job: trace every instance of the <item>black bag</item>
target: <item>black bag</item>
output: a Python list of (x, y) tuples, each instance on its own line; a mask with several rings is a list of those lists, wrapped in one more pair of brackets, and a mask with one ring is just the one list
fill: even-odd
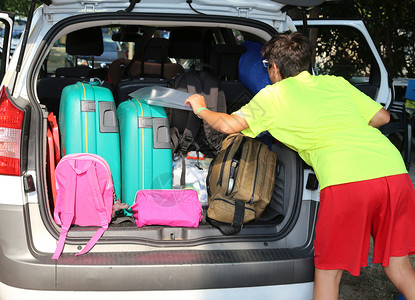
[[(185, 144), (180, 144), (176, 147), (179, 151), (188, 151), (189, 146), (197, 144), (196, 148), (209, 157), (213, 157), (220, 151), (222, 141), (227, 136), (215, 130), (206, 122), (196, 117), (193, 112), (182, 111), (175, 109), (171, 109), (168, 113), (170, 126), (178, 130), (172, 130), (173, 135), (179, 134), (177, 140), (181, 141)], [(172, 86), (170, 87), (193, 94), (197, 93), (203, 95), (208, 109), (217, 112), (226, 112), (226, 101), (224, 92), (219, 89), (219, 80), (210, 71), (198, 71), (191, 67), (188, 71), (176, 77), (168, 83)]]
[[(182, 172), (180, 182), (181, 186), (185, 187), (185, 157), (189, 151), (200, 151), (207, 157), (214, 157), (220, 149), (222, 141), (227, 136), (210, 127), (208, 124), (200, 119), (192, 112), (176, 109), (166, 109), (171, 129), (172, 149), (174, 153), (178, 153), (182, 159)], [(223, 91), (219, 90), (219, 81), (213, 74), (207, 71), (197, 71), (191, 67), (187, 72), (180, 75), (170, 81), (170, 87), (194, 94), (198, 93), (204, 96), (208, 108), (213, 111), (226, 112), (226, 100)]]

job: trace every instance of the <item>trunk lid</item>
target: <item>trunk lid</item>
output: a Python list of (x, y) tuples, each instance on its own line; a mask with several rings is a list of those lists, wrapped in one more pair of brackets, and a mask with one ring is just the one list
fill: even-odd
[(131, 4), (129, 0), (92, 0), (88, 1), (80, 0), (42, 0), (47, 5), (44, 9), (44, 14), (57, 13), (75, 13), (116, 12), (124, 11), (130, 7), (132, 12), (152, 12), (159, 11), (165, 13), (188, 13), (192, 9), (195, 14), (200, 13), (212, 15), (222, 15), (260, 19), (271, 19), (280, 20), (285, 17), (284, 7), (289, 6), (294, 6), (311, 7), (322, 4), (325, 0), (281, 0), (277, 1), (269, 0), (259, 0), (255, 1), (247, 0), (195, 0), (191, 1), (179, 0), (148, 0), (136, 1), (136, 4)]

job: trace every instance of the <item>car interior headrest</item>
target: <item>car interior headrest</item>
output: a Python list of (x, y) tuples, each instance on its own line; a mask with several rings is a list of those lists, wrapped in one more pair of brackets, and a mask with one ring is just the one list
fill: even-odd
[(235, 78), (237, 77), (239, 60), (241, 55), (246, 52), (246, 47), (242, 45), (232, 44), (217, 44), (212, 46), (212, 49), (210, 59), (210, 64), (214, 71), (218, 76)]
[(66, 52), (71, 55), (99, 56), (103, 54), (104, 51), (102, 31), (100, 27), (91, 27), (72, 32), (67, 35), (66, 46)]
[(204, 48), (203, 31), (193, 28), (179, 28), (171, 31), (169, 41), (170, 39), (169, 57), (174, 58), (181, 58), (190, 59), (199, 58), (203, 58), (204, 54)]
[(126, 42), (135, 42), (139, 36), (139, 32), (140, 28), (139, 26), (130, 25), (126, 25), (126, 26), (121, 27), (117, 33), (112, 34), (112, 39), (113, 41)]
[(168, 57), (169, 41), (168, 39), (160, 38), (151, 38), (144, 47), (144, 61), (148, 61), (157, 62), (159, 63), (168, 61)]

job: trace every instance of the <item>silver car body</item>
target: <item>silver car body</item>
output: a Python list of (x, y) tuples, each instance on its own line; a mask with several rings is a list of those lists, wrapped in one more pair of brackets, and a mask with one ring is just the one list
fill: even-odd
[[(317, 211), (319, 196), (317, 189), (308, 187), (308, 180), (313, 173), (310, 168), (304, 167), (296, 154), (284, 148), (276, 151), (288, 170), (291, 163), (295, 168), (286, 175), (289, 181), (285, 186), (292, 202), (288, 207), (288, 217), (278, 226), (268, 228), (260, 235), (247, 226), (242, 236), (227, 237), (217, 234), (211, 227), (202, 227), (197, 230), (185, 230), (181, 228), (159, 228), (156, 233), (150, 230), (147, 238), (143, 231), (110, 228), (89, 254), (78, 257), (73, 256), (89, 238), (91, 231), (75, 231), (69, 235), (62, 257), (57, 261), (51, 260), (61, 228), (55, 224), (48, 208), (45, 168), (46, 146), (46, 108), (39, 103), (36, 91), (36, 80), (43, 61), (55, 42), (67, 33), (88, 26), (135, 24), (158, 26), (162, 21), (164, 26), (197, 26), (231, 28), (250, 33), (265, 41), (277, 32), (295, 30), (294, 22), (281, 9), (286, 5), (270, 0), (195, 0), (192, 7), (206, 15), (195, 14), (184, 0), (143, 0), (137, 4), (132, 14), (119, 12), (130, 5), (128, 0), (96, 0), (92, 1), (70, 0), (52, 0), (52, 4), (39, 7), (34, 14), (22, 62), (18, 68), (22, 42), (18, 45), (4, 75), (1, 87), (12, 101), (26, 112), (21, 135), (21, 145), (26, 147), (20, 154), (20, 159), (28, 162), (21, 165), (21, 175), (0, 175), (0, 267), (0, 299), (7, 299), (81, 299), (88, 298), (111, 299), (115, 297), (142, 297), (148, 299), (311, 299), (313, 287), (313, 232)], [(377, 101), (388, 104), (387, 74), (379, 60), (383, 77)], [(11, 18), (1, 12), (0, 19), (4, 22), (11, 22)], [(296, 4), (302, 1), (284, 1)], [(205, 239), (204, 234), (212, 236)]]

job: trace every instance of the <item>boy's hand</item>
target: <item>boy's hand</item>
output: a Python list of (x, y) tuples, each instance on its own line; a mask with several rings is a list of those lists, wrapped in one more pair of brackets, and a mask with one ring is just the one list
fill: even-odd
[(206, 106), (205, 100), (203, 96), (199, 94), (195, 94), (190, 96), (185, 100), (185, 104), (192, 107), (193, 112), (196, 114), (197, 110), (203, 107), (207, 107)]

